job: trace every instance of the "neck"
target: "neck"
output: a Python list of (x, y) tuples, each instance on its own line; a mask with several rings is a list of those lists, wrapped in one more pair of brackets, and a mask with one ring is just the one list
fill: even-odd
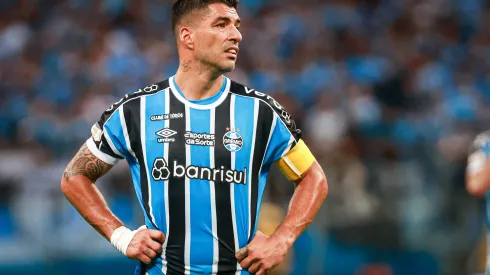
[(183, 60), (180, 65), (175, 77), (176, 82), (181, 91), (188, 100), (199, 100), (211, 97), (217, 93), (222, 85), (223, 77), (222, 73), (218, 73), (195, 61), (191, 61)]

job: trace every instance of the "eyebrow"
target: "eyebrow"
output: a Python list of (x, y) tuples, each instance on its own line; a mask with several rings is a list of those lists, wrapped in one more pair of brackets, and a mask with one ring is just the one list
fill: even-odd
[[(220, 21), (230, 22), (232, 21), (229, 17), (225, 17), (221, 16), (223, 17), (218, 17), (215, 21), (215, 22)], [(241, 24), (241, 20), (238, 18), (236, 21), (237, 24)]]

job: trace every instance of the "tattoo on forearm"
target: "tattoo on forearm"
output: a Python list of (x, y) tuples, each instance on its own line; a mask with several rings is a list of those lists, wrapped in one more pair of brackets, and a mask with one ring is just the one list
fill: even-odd
[(76, 175), (83, 175), (87, 177), (94, 182), (108, 171), (111, 167), (110, 165), (105, 163), (93, 155), (88, 148), (85, 143), (80, 149), (76, 156), (70, 162), (64, 172), (64, 176), (67, 180)]

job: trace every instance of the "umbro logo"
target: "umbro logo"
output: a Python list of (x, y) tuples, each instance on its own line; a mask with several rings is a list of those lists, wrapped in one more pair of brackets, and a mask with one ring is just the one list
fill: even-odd
[(155, 134), (161, 137), (156, 140), (160, 143), (166, 143), (175, 142), (175, 138), (170, 138), (173, 136), (177, 134), (177, 132), (168, 128), (166, 128), (156, 132)]
[(166, 128), (161, 130), (157, 132), (156, 133), (156, 134), (162, 137), (163, 137), (167, 138), (172, 136), (176, 134), (177, 134), (177, 132), (168, 128)]

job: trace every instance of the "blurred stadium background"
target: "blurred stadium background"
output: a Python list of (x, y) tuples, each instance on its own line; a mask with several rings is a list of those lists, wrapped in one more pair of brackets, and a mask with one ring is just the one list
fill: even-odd
[[(304, 131), (305, 139), (326, 171), (330, 186), (330, 193), (315, 222), (297, 242), (288, 260), (277, 274), (381, 274), (473, 274), (485, 270), (485, 242), (484, 202), (468, 196), (463, 185), (467, 147), (476, 132), (490, 127), (490, 4), (484, 0), (242, 0), (240, 11), (244, 35), (237, 69), (228, 76), (276, 97), (288, 109)], [(105, 109), (125, 94), (170, 76), (177, 70), (178, 62), (170, 27), (170, 0), (0, 0), (0, 274), (132, 274), (135, 262), (125, 259), (89, 226), (60, 193), (60, 178), (65, 165), (90, 134), (90, 127)], [(126, 164), (122, 163), (98, 183), (114, 212), (133, 229), (142, 223)], [(266, 232), (271, 232), (283, 216), (293, 188), (276, 170), (272, 170), (260, 226)]]

